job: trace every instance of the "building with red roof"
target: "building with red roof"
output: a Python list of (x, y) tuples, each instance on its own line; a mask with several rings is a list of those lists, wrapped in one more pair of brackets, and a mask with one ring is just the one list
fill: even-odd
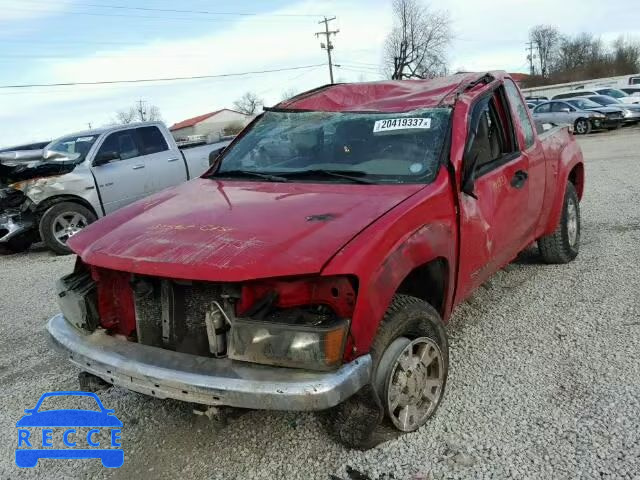
[(229, 109), (223, 109), (208, 113), (184, 120), (171, 126), (170, 129), (176, 141), (185, 141), (202, 140), (210, 142), (219, 140), (225, 133), (225, 129), (243, 127), (251, 121), (254, 117)]

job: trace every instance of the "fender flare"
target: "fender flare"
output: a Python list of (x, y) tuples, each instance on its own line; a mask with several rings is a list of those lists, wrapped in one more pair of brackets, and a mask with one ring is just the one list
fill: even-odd
[(566, 185), (570, 180), (576, 188), (579, 200), (582, 200), (584, 189), (584, 164), (580, 154), (580, 158), (573, 157), (564, 167), (560, 161), (560, 170), (558, 174), (553, 202), (547, 219), (546, 226), (541, 236), (549, 235), (555, 231), (560, 221), (566, 192)]
[(39, 217), (43, 215), (48, 209), (55, 205), (59, 203), (66, 202), (70, 202), (79, 204), (90, 210), (97, 218), (101, 217), (91, 204), (90, 202), (83, 198), (78, 196), (67, 194), (63, 194), (47, 198), (37, 205), (35, 205), (34, 209), (36, 213)]
[(415, 269), (436, 260), (444, 261), (446, 268), (443, 308), (440, 313), (445, 320), (451, 312), (455, 286), (455, 277), (457, 270), (457, 231), (455, 226), (445, 222), (427, 224), (408, 234), (393, 246), (376, 268), (363, 278), (359, 278), (360, 286), (351, 330), (352, 336), (352, 352), (346, 352), (348, 358), (353, 358), (368, 351), (386, 311), (391, 303), (394, 296), (405, 279)]

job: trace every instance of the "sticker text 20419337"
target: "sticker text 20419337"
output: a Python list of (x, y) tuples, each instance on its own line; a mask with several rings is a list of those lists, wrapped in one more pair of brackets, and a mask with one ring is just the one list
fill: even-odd
[(431, 128), (431, 118), (396, 118), (394, 119), (389, 119), (376, 121), (374, 125), (373, 132), (374, 133), (393, 130), (412, 129), (427, 129)]

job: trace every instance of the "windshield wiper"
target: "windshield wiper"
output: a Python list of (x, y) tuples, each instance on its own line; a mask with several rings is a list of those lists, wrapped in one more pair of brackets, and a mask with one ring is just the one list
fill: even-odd
[(344, 170), (316, 169), (310, 169), (308, 170), (304, 170), (288, 172), (279, 172), (278, 174), (287, 178), (312, 177), (316, 177), (321, 176), (339, 178), (348, 180), (354, 183), (369, 184), (373, 184), (378, 183), (370, 179), (362, 178), (368, 174), (364, 171)]
[(286, 182), (289, 180), (281, 176), (267, 174), (249, 170), (230, 170), (228, 171), (218, 172), (217, 174), (209, 176), (211, 178), (226, 177), (255, 177), (263, 179), (268, 181), (275, 182)]

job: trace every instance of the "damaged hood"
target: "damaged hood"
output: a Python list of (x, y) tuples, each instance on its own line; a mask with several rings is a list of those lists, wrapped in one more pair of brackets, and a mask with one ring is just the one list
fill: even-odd
[(55, 160), (45, 161), (41, 156), (40, 160), (28, 160), (18, 161), (0, 158), (0, 185), (8, 185), (12, 183), (38, 178), (62, 175), (73, 171), (78, 162), (74, 161), (67, 161)]
[(88, 264), (106, 268), (164, 277), (214, 281), (238, 281), (260, 278), (318, 273), (340, 248), (382, 215), (421, 189), (424, 185), (375, 185), (288, 183), (274, 183), (197, 179), (172, 189), (167, 190), (120, 210), (89, 226), (69, 241), (69, 246)]

